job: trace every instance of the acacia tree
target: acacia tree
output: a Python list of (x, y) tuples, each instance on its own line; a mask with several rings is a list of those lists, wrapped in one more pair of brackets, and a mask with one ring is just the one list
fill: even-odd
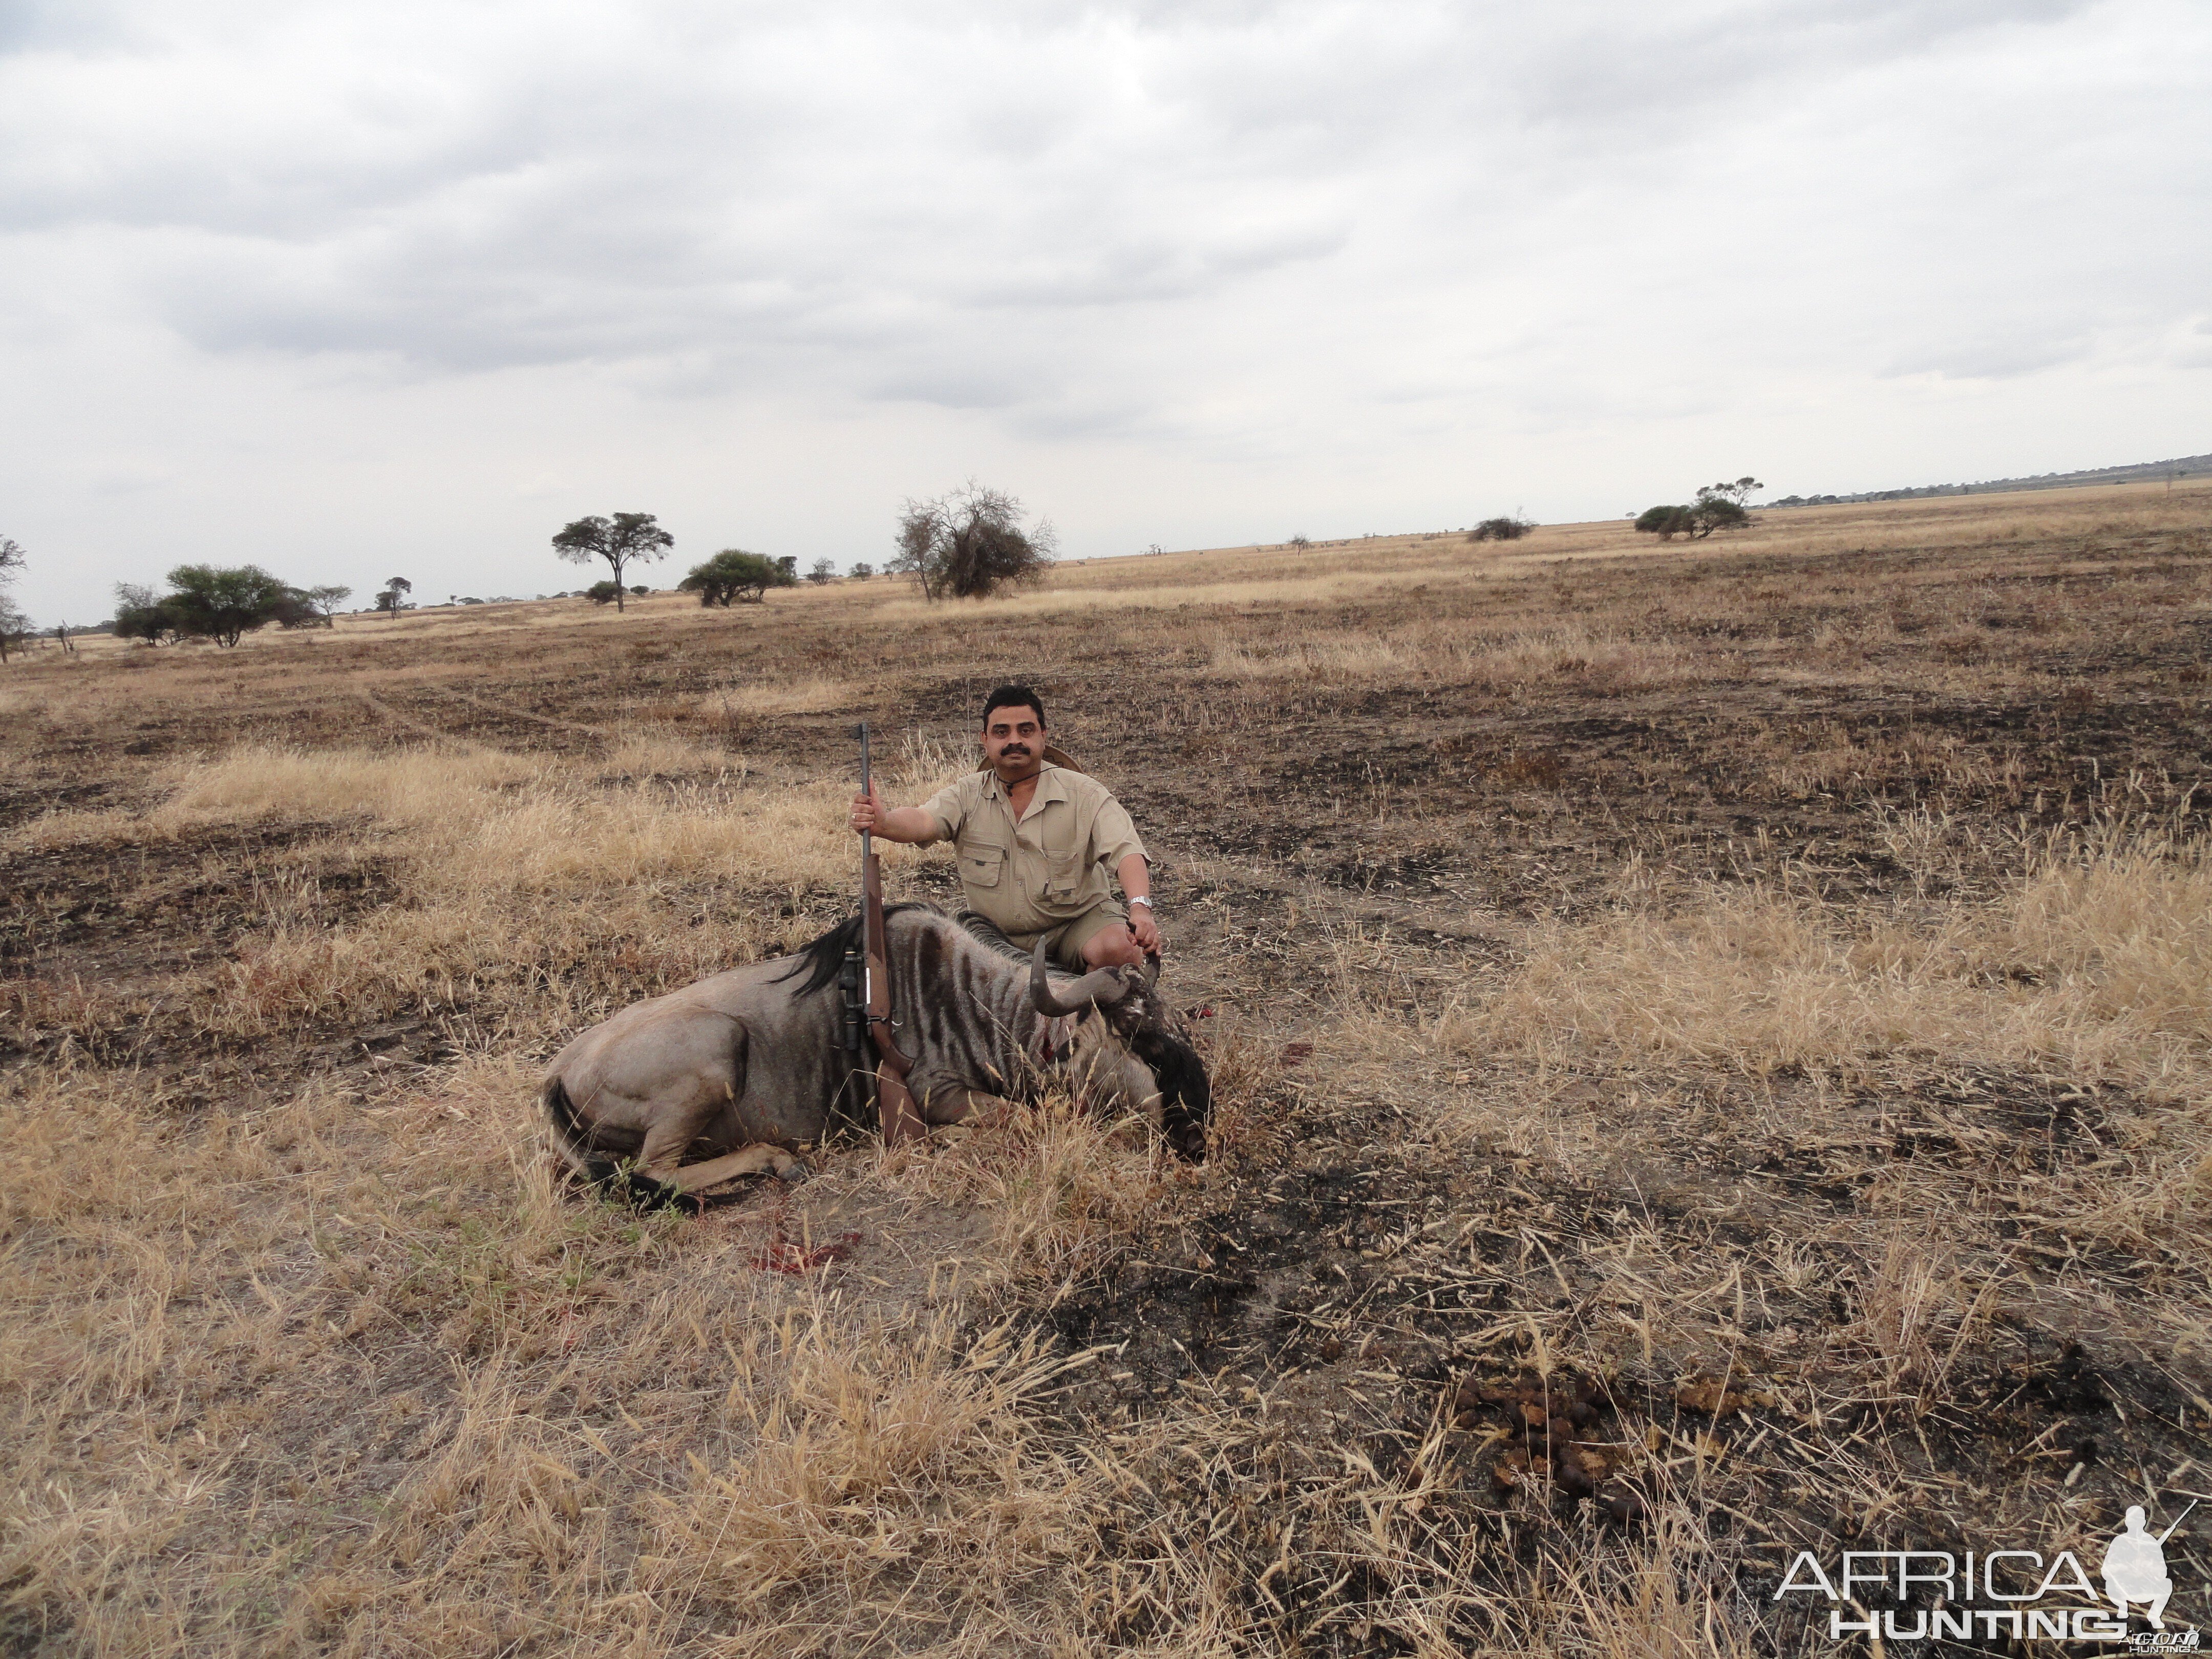
[(118, 582), (115, 588), (118, 606), (113, 631), (118, 638), (158, 644), (165, 639), (208, 638), (226, 647), (234, 647), (245, 632), (254, 631), (273, 621), (289, 627), (302, 625), (313, 617), (302, 595), (258, 565), (227, 568), (196, 564), (178, 566), (167, 574), (171, 591), (163, 595), (147, 585)]
[(553, 537), (551, 544), (560, 557), (570, 562), (586, 564), (594, 559), (605, 559), (611, 568), (618, 611), (623, 608), (623, 576), (625, 565), (635, 561), (659, 559), (674, 544), (674, 537), (658, 526), (654, 514), (617, 513), (610, 518), (595, 516), (575, 520)]
[(185, 635), (211, 638), (223, 647), (234, 647), (245, 632), (252, 631), (281, 617), (297, 604), (289, 586), (256, 564), (229, 568), (195, 564), (179, 566), (167, 573), (173, 592), (161, 602), (173, 617), (175, 631)]
[(928, 599), (982, 597), (1009, 585), (1037, 580), (1052, 562), (1057, 544), (1055, 533), (1047, 520), (1025, 532), (1021, 526), (1022, 504), (1018, 499), (972, 480), (936, 500), (907, 501), (899, 521), (891, 570), (913, 575)]
[(412, 583), (404, 577), (395, 576), (391, 578), (375, 597), (374, 608), (384, 611), (394, 620), (402, 609), (408, 608), (404, 597), (412, 592)]
[(353, 591), (348, 586), (326, 585), (309, 588), (287, 587), (272, 619), (287, 630), (316, 628), (334, 628), (334, 612), (338, 605)]
[(165, 637), (177, 637), (174, 621), (161, 595), (149, 585), (124, 582), (114, 585), (117, 604), (114, 632), (119, 639), (141, 641), (149, 645), (159, 645)]
[(323, 626), (334, 629), (334, 617), (337, 608), (351, 595), (353, 590), (346, 585), (320, 585), (295, 591), (296, 596), (313, 616), (319, 618)]

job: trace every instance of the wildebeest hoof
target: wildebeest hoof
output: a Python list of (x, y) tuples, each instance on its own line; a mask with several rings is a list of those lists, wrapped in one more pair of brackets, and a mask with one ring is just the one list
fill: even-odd
[(772, 1174), (781, 1182), (793, 1182), (805, 1179), (811, 1172), (810, 1166), (802, 1159), (789, 1154), (779, 1154), (772, 1162), (770, 1167)]

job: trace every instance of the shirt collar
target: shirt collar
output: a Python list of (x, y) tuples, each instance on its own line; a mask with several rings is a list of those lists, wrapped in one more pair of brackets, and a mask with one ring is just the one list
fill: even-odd
[[(1069, 799), (1060, 775), (1062, 769), (1048, 763), (1042, 769), (1031, 803), (1033, 808), (1041, 801), (1066, 800)], [(1006, 799), (1006, 791), (994, 769), (986, 769), (981, 774), (983, 780), (982, 793), (986, 799), (1002, 800)]]

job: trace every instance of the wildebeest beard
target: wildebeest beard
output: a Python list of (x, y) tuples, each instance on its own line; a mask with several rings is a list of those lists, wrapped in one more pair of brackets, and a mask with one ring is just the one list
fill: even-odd
[(1206, 1149), (1206, 1127), (1211, 1110), (1210, 1081), (1202, 1061), (1188, 1042), (1155, 1024), (1133, 1034), (1128, 1040), (1132, 1053), (1152, 1070), (1161, 1091), (1162, 1129), (1176, 1152), (1191, 1162), (1203, 1161)]
[(1100, 1008), (1109, 1027), (1133, 1055), (1152, 1073), (1159, 1092), (1162, 1130), (1177, 1153), (1190, 1162), (1202, 1161), (1206, 1149), (1206, 1130), (1211, 1110), (1210, 1079), (1201, 1059), (1164, 1008), (1153, 986), (1158, 966), (1152, 963), (1142, 988), (1121, 1004)]

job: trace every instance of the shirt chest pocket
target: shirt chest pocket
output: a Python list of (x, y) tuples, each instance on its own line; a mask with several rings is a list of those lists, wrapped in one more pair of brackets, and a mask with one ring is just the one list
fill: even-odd
[(1081, 884), (1085, 874), (1084, 860), (1079, 853), (1048, 853), (1045, 857), (1047, 891), (1054, 896), (1064, 897), (1073, 896)]
[(959, 873), (964, 885), (977, 888), (995, 888), (1000, 884), (1006, 860), (1004, 848), (988, 846), (972, 846), (961, 849), (959, 855)]

